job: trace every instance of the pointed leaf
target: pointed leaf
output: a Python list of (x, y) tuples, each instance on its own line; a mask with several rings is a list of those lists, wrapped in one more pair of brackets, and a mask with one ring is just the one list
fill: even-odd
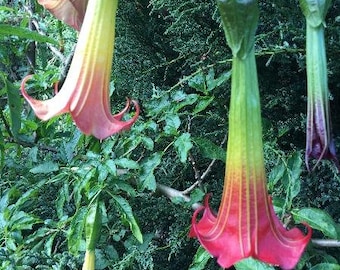
[(139, 227), (135, 218), (131, 207), (127, 200), (126, 200), (122, 197), (118, 195), (113, 195), (111, 196), (119, 210), (122, 215), (122, 220), (127, 221), (133, 234), (137, 240), (141, 243), (143, 242), (143, 237)]
[(46, 174), (52, 172), (58, 171), (59, 169), (59, 168), (58, 164), (51, 161), (50, 161), (43, 163), (31, 169), (30, 172), (34, 174)]
[(38, 42), (49, 43), (56, 45), (58, 45), (58, 41), (57, 40), (40, 34), (36, 32), (34, 32), (26, 28), (4, 24), (0, 24), (0, 36), (17, 36), (21, 38), (33, 40)]
[(337, 239), (337, 232), (335, 223), (331, 216), (327, 213), (320, 209), (314, 208), (304, 208), (296, 211), (292, 211), (293, 216), (294, 220), (301, 223), (301, 222), (305, 222), (311, 226), (313, 228), (321, 231), (324, 235), (334, 239)]

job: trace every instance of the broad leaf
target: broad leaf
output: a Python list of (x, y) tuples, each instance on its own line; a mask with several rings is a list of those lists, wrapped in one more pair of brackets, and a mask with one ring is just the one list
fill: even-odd
[(180, 157), (180, 161), (183, 163), (185, 163), (187, 159), (189, 150), (193, 147), (193, 145), (191, 141), (190, 134), (188, 133), (183, 133), (182, 135), (175, 140), (174, 145), (176, 150)]
[(311, 226), (313, 228), (321, 231), (324, 235), (334, 239), (337, 239), (337, 235), (336, 226), (334, 221), (330, 215), (322, 210), (315, 208), (304, 208), (296, 211), (292, 211), (293, 218), (298, 222), (305, 222)]

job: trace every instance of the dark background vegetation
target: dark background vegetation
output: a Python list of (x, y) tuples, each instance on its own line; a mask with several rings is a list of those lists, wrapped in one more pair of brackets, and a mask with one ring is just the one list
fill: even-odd
[[(1, 119), (0, 150), (1, 154), (0, 211), (0, 269), (80, 269), (83, 257), (82, 214), (94, 193), (100, 190), (105, 206), (105, 218), (97, 253), (97, 269), (220, 269), (212, 258), (204, 268), (194, 268), (193, 258), (199, 245), (198, 240), (187, 238), (192, 214), (191, 204), (202, 200), (204, 193), (213, 192), (212, 205), (218, 209), (224, 175), (224, 159), (230, 86), (230, 50), (226, 44), (215, 0), (138, 0), (120, 1), (116, 29), (115, 54), (112, 76), (114, 87), (112, 98), (113, 112), (123, 107), (126, 95), (138, 100), (142, 108), (141, 116), (132, 130), (108, 139), (101, 143), (78, 132), (67, 115), (45, 122), (37, 120), (17, 91), (22, 78), (29, 73), (37, 74), (34, 84), (35, 94), (42, 97), (51, 91), (52, 83), (60, 79), (77, 38), (74, 31), (56, 20), (32, 0), (0, 1), (0, 23), (38, 31), (30, 23), (35, 20), (40, 28), (40, 33), (56, 39), (62, 45), (55, 46), (66, 59), (61, 59), (52, 51), (49, 43), (33, 41), (18, 34), (0, 34), (0, 93)], [(340, 220), (340, 181), (335, 167), (330, 161), (322, 161), (312, 173), (307, 173), (304, 163), (306, 108), (305, 23), (297, 1), (293, 0), (259, 1), (261, 13), (256, 39), (257, 68), (261, 95), (265, 156), (269, 190), (273, 197), (276, 209), (281, 217), (296, 216), (300, 209), (309, 208), (318, 209), (320, 216), (314, 218), (320, 227), (314, 230), (313, 239), (336, 239)], [(335, 0), (326, 17), (326, 39), (333, 132), (337, 148), (340, 148), (340, 2)], [(309, 269), (323, 263), (340, 265), (339, 247), (321, 247), (311, 243), (297, 269)], [(158, 189), (156, 182), (183, 192), (193, 184), (209, 169), (208, 173), (190, 194), (191, 201), (186, 203), (177, 198), (169, 199)], [(129, 228), (135, 219), (127, 214), (130, 205), (144, 237), (144, 244), (137, 243)], [(129, 206), (117, 205), (116, 196), (125, 200)], [(117, 171), (104, 166), (112, 161)]]

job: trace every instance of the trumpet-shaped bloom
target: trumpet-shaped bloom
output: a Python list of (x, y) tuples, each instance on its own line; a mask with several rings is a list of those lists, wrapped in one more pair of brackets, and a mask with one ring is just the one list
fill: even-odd
[(300, 6), (306, 18), (306, 35), (307, 93), (308, 98), (307, 103), (307, 118), (306, 141), (305, 163), (309, 171), (309, 157), (317, 159), (315, 167), (321, 159), (328, 159), (333, 160), (339, 170), (340, 166), (336, 154), (334, 141), (331, 134), (330, 112), (329, 103), (329, 94), (327, 74), (327, 66), (324, 33), (324, 21), (326, 14), (331, 2), (330, 0), (324, 1), (316, 1), (300, 0)]
[[(283, 269), (294, 269), (311, 236), (311, 230), (308, 226), (308, 234), (304, 235), (299, 229), (295, 228), (288, 230), (284, 227), (274, 212), (272, 204), (267, 191), (263, 152), (260, 104), (254, 49), (249, 50), (244, 50), (241, 55), (233, 51), (231, 96), (229, 116), (229, 127), (228, 146), (224, 186), (221, 203), (217, 215), (213, 213), (208, 204), (209, 195), (207, 196), (203, 207), (195, 211), (192, 218), (191, 237), (197, 237), (203, 247), (212, 255), (217, 258), (218, 263), (224, 268), (228, 268), (243, 258), (252, 257), (267, 263), (279, 266)], [(229, 13), (235, 18), (242, 21), (243, 27), (248, 20), (244, 16), (237, 18), (239, 14), (238, 9), (245, 8), (241, 5), (251, 5), (255, 3), (256, 7), (249, 16), (257, 16), (257, 1), (232, 1), (218, 0), (226, 32), (228, 29), (224, 20), (229, 20)], [(240, 46), (234, 46), (238, 49), (242, 47), (247, 48), (249, 44), (244, 44)], [(197, 222), (198, 216), (203, 211), (201, 219)], [(250, 41), (253, 45), (253, 39), (249, 38)], [(249, 32), (254, 36), (254, 31)], [(246, 6), (250, 13), (250, 7)], [(242, 43), (245, 39), (240, 38)]]
[[(124, 114), (129, 108), (129, 101), (124, 109), (119, 113), (115, 115), (111, 115), (109, 94), (109, 82), (111, 73), (113, 56), (114, 42), (115, 17), (118, 0), (89, 0), (72, 62), (67, 76), (61, 89), (53, 98), (42, 101), (32, 98), (25, 89), (25, 83), (32, 76), (30, 75), (23, 80), (21, 87), (22, 94), (31, 106), (38, 117), (43, 120), (47, 120), (57, 115), (64, 113), (69, 112), (79, 129), (86, 134), (91, 134), (99, 139), (103, 139), (113, 134), (130, 128), (137, 118), (139, 114), (139, 107), (136, 101), (132, 101), (136, 109), (135, 114), (133, 118), (125, 122), (121, 120)], [(70, 1), (46, 1), (44, 3), (53, 3), (57, 2), (56, 7), (51, 8), (55, 10), (62, 10), (70, 5)], [(87, 1), (74, 1), (73, 4), (77, 3), (81, 6)], [(73, 8), (79, 8), (75, 4)]]

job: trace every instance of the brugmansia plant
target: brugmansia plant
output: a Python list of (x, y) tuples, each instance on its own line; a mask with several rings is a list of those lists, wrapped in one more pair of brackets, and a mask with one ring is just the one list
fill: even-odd
[[(109, 93), (109, 85), (112, 67), (115, 33), (115, 22), (118, 0), (79, 0), (75, 1), (67, 0), (58, 1), (52, 0), (40, 0), (40, 3), (50, 10), (56, 17), (64, 21), (77, 29), (81, 28), (78, 41), (69, 71), (65, 81), (60, 91), (55, 97), (43, 101), (37, 100), (30, 96), (25, 89), (25, 83), (33, 76), (29, 75), (23, 81), (21, 87), (22, 94), (31, 106), (38, 117), (43, 120), (47, 120), (57, 115), (64, 113), (69, 112), (79, 129), (86, 134), (91, 134), (99, 139), (103, 139), (113, 134), (130, 128), (137, 118), (139, 114), (139, 107), (136, 101), (132, 101), (136, 109), (134, 117), (126, 122), (122, 121), (122, 118), (129, 108), (130, 102), (128, 101), (125, 108), (119, 113), (115, 115), (111, 115)], [(83, 17), (86, 4), (85, 18)]]
[[(298, 228), (286, 229), (275, 214), (267, 190), (263, 151), (261, 119), (260, 103), (254, 49), (254, 38), (258, 20), (258, 3), (254, 0), (241, 1), (237, 0), (218, 0), (218, 6), (221, 16), (227, 41), (233, 53), (231, 96), (229, 118), (229, 130), (226, 167), (223, 193), (221, 202), (217, 216), (213, 213), (208, 204), (209, 195), (205, 200), (204, 206), (197, 210), (192, 217), (191, 237), (197, 237), (203, 247), (216, 258), (221, 267), (228, 268), (243, 258), (252, 257), (267, 263), (279, 266), (283, 269), (294, 269), (311, 236), (311, 229), (307, 226), (309, 232), (305, 236)], [(197, 222), (198, 215), (203, 211), (202, 218)]]
[(307, 86), (308, 103), (307, 108), (306, 152), (305, 155), (305, 163), (309, 171), (309, 158), (315, 158), (317, 161), (313, 168), (313, 170), (322, 158), (333, 160), (339, 170), (340, 166), (336, 154), (334, 141), (331, 134), (331, 129), (329, 101), (329, 96), (326, 54), (324, 34), (325, 22), (325, 17), (331, 4), (331, 0), (300, 0), (300, 7), (306, 19), (306, 42)]

